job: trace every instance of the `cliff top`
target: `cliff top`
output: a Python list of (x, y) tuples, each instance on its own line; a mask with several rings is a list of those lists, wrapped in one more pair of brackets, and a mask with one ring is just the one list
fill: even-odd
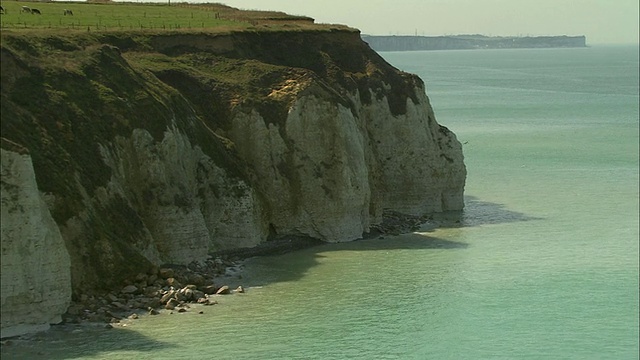
[(21, 2), (3, 2), (4, 13), (0, 19), (3, 32), (43, 32), (47, 33), (70, 32), (139, 31), (151, 32), (172, 31), (201, 31), (214, 32), (276, 30), (294, 31), (299, 30), (333, 30), (358, 31), (343, 25), (316, 24), (313, 18), (286, 14), (282, 12), (243, 10), (216, 3), (143, 3), (103, 1), (99, 2)]

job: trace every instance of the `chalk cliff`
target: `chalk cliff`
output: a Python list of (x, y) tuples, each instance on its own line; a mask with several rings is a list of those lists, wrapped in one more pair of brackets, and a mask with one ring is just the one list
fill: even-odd
[(6, 143), (2, 147), (10, 147), (13, 151), (0, 149), (1, 157), (0, 169), (1, 225), (2, 250), (0, 262), (1, 276), (1, 338), (48, 328), (49, 324), (61, 322), (60, 315), (65, 312), (71, 300), (70, 258), (59, 230), (54, 221), (40, 192), (38, 191), (31, 160), (26, 151), (15, 144)]
[[(253, 246), (285, 236), (311, 237), (330, 242), (357, 240), (381, 222), (384, 209), (415, 215), (462, 209), (466, 173), (461, 146), (452, 132), (437, 123), (421, 79), (393, 68), (361, 40), (358, 30), (329, 26), (310, 30), (271, 30), (222, 33), (171, 33), (44, 35), (3, 33), (1, 53), (2, 162), (2, 330), (17, 322), (54, 323), (72, 294), (122, 286), (122, 281), (157, 264), (183, 264), (203, 260), (213, 251)], [(47, 314), (35, 314), (34, 319), (6, 320), (26, 306), (33, 308), (43, 298), (55, 305), (39, 308)], [(29, 150), (19, 154), (12, 144)], [(42, 267), (24, 271), (36, 262)]]

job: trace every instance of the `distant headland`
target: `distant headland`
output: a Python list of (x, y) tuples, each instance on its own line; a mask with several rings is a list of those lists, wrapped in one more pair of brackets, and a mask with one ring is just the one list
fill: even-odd
[(479, 35), (428, 36), (384, 36), (362, 35), (363, 40), (369, 44), (371, 48), (377, 51), (408, 51), (431, 50), (479, 49), (498, 49), (521, 48), (565, 48), (586, 47), (586, 36), (550, 36), (528, 37), (498, 37)]

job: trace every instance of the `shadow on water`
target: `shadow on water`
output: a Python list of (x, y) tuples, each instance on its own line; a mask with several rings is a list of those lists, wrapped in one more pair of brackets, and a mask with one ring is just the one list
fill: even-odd
[(378, 251), (401, 250), (417, 250), (440, 249), (463, 249), (469, 246), (466, 243), (443, 239), (431, 236), (421, 233), (411, 233), (398, 236), (381, 236), (377, 238), (365, 239), (343, 243), (329, 244), (317, 248), (321, 250), (324, 248), (327, 251)]
[(451, 228), (472, 227), (486, 225), (492, 225), (539, 220), (543, 220), (543, 218), (530, 216), (523, 213), (507, 209), (505, 205), (481, 200), (473, 196), (465, 196), (465, 209), (461, 211), (451, 211), (442, 213), (434, 214), (432, 220), (424, 224), (421, 231), (428, 231), (440, 228)]
[[(443, 239), (422, 233), (412, 233), (399, 236), (381, 236), (373, 238), (368, 238), (350, 242), (326, 244), (326, 243), (284, 254), (261, 256), (247, 260), (241, 279), (232, 276), (227, 279), (232, 286), (242, 285), (246, 287), (263, 286), (273, 283), (295, 281), (305, 276), (308, 270), (320, 264), (324, 258), (329, 257), (328, 253), (343, 252), (387, 252), (401, 250), (453, 250), (464, 249), (468, 247), (466, 243)], [(353, 261), (358, 261), (356, 256)]]
[(1, 356), (2, 360), (13, 359), (46, 359), (59, 360), (92, 357), (99, 357), (103, 354), (112, 354), (117, 351), (130, 352), (131, 358), (137, 358), (136, 353), (156, 353), (161, 349), (170, 347), (175, 348), (176, 344), (168, 344), (142, 335), (138, 332), (117, 326), (111, 329), (100, 327), (84, 325), (61, 325), (53, 327), (48, 331), (23, 337), (14, 338), (3, 342), (1, 349)]
[[(440, 228), (459, 228), (537, 220), (542, 220), (542, 218), (534, 217), (518, 212), (507, 209), (504, 205), (480, 200), (473, 196), (465, 196), (465, 209), (461, 211), (451, 211), (434, 214), (417, 229), (418, 232), (428, 232)], [(246, 258), (261, 256), (281, 255), (302, 249), (319, 246), (329, 246), (324, 242), (316, 239), (293, 236), (267, 242), (252, 248), (243, 248), (224, 251), (213, 254), (213, 256), (223, 255), (227, 257)], [(376, 239), (387, 235), (373, 231), (369, 234), (365, 234), (365, 239)], [(441, 242), (435, 241), (431, 246), (442, 246), (446, 248), (453, 248), (457, 246), (448, 246)], [(360, 240), (353, 243), (360, 247), (364, 240)], [(424, 247), (425, 243), (421, 243), (418, 247)]]
[[(464, 242), (436, 237), (428, 234), (440, 228), (462, 228), (540, 220), (543, 219), (507, 209), (505, 205), (484, 201), (472, 196), (465, 196), (465, 211), (448, 212), (436, 214), (415, 232), (398, 236), (382, 234), (374, 234), (364, 239), (350, 242), (329, 244), (325, 243), (308, 243), (306, 248), (289, 251), (285, 253), (261, 254), (259, 258), (252, 261), (253, 265), (248, 267), (249, 272), (258, 270), (261, 274), (254, 279), (260, 283), (252, 283), (252, 274), (246, 274), (242, 281), (244, 286), (259, 286), (273, 282), (294, 281), (300, 279), (311, 268), (318, 265), (327, 252), (354, 251), (358, 252), (375, 251), (416, 250), (455, 250), (466, 249), (469, 245)], [(272, 273), (273, 276), (264, 277), (264, 273)], [(252, 266), (257, 264), (258, 268)]]

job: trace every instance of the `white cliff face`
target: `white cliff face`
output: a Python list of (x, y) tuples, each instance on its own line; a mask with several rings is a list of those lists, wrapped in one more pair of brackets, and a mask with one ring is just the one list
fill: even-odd
[(70, 258), (57, 226), (38, 190), (30, 156), (1, 149), (1, 244), (2, 248), (0, 265), (1, 269), (1, 338), (47, 329), (52, 324), (59, 323), (61, 319), (60, 315), (66, 311), (71, 299)]
[(206, 259), (209, 252), (228, 248), (251, 247), (264, 240), (265, 230), (261, 220), (260, 208), (254, 191), (241, 180), (231, 178), (197, 147), (192, 146), (188, 138), (176, 128), (170, 128), (165, 132), (163, 140), (157, 143), (145, 129), (135, 129), (130, 139), (118, 138), (116, 143), (102, 151), (104, 158), (113, 171), (110, 187), (120, 189), (121, 194), (141, 217), (151, 239), (149, 254), (158, 254), (147, 258), (154, 263), (186, 264)]
[(368, 231), (370, 223), (368, 211), (370, 192), (364, 154), (365, 150), (361, 133), (350, 110), (329, 100), (311, 95), (299, 98), (290, 109), (283, 130), (274, 124), (267, 125), (261, 116), (255, 112), (248, 114), (240, 113), (234, 120), (234, 127), (230, 136), (244, 160), (248, 162), (262, 180), (259, 185), (265, 196), (270, 210), (269, 221), (279, 234), (304, 235), (331, 242), (352, 240), (361, 237), (363, 232)]
[(353, 240), (361, 237), (371, 224), (378, 222), (383, 208), (413, 215), (423, 215), (428, 213), (462, 209), (464, 184), (466, 175), (461, 146), (453, 133), (438, 125), (423, 89), (417, 88), (419, 104), (407, 98), (407, 110), (405, 115), (393, 115), (385, 97), (366, 105), (361, 103), (358, 96), (352, 97), (353, 111), (319, 92), (305, 91), (304, 86), (293, 89), (294, 97), (285, 124), (269, 124), (255, 111), (237, 114), (229, 134), (242, 158), (250, 164), (262, 181), (258, 184), (266, 198), (270, 210), (269, 221), (279, 234), (305, 235), (331, 242)]
[(300, 97), (289, 110), (286, 126), (286, 133), (290, 140), (293, 151), (293, 166), (298, 172), (300, 178), (299, 201), (305, 209), (303, 219), (297, 219), (299, 224), (311, 224), (316, 233), (326, 241), (346, 241), (360, 238), (364, 232), (368, 232), (370, 224), (369, 212), (370, 198), (369, 175), (365, 157), (366, 149), (362, 132), (349, 108), (314, 95)]
[(411, 99), (407, 99), (407, 114), (394, 116), (389, 109), (387, 99), (373, 100), (372, 104), (362, 107), (361, 114), (365, 119), (380, 168), (384, 208), (412, 215), (418, 215), (453, 210), (460, 210), (464, 207), (463, 192), (466, 176), (466, 171), (463, 161), (462, 147), (452, 132), (437, 123), (428, 98), (422, 89), (415, 89), (419, 102), (415, 105)]

